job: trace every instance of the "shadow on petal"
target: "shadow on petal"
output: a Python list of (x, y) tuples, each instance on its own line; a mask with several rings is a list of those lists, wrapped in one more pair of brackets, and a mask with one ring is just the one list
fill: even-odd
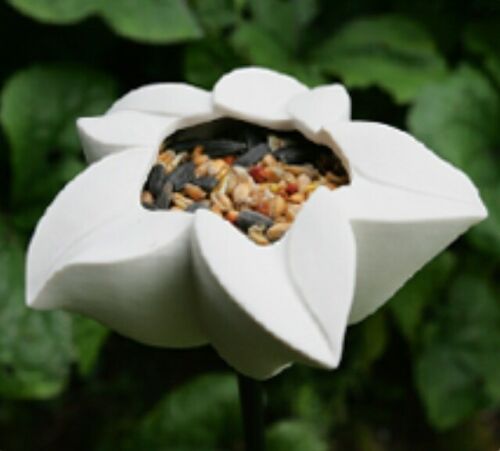
[(443, 160), (409, 134), (388, 125), (372, 122), (354, 121), (352, 122), (338, 122), (330, 124), (325, 128), (330, 136), (330, 146), (337, 149), (348, 158), (351, 168), (365, 178), (377, 183), (397, 187), (404, 190), (436, 196), (452, 200), (456, 200), (477, 205), (481, 203), (477, 190), (467, 176), (449, 163)]
[(338, 191), (338, 198), (353, 227), (356, 243), (357, 265), (355, 294), (349, 322), (355, 323), (360, 321), (380, 307), (411, 277), (424, 265), (433, 258), (470, 227), (485, 217), (485, 210), (475, 205), (420, 193), (410, 192), (395, 187), (376, 184), (357, 175), (350, 186)]
[(353, 231), (341, 204), (337, 202), (337, 193), (319, 187), (304, 206), (286, 237), (288, 249), (288, 257), (293, 279), (308, 307), (327, 338), (334, 358), (334, 365), (338, 365), (341, 357), (344, 337), (353, 298), (356, 270), (356, 249)]
[(331, 368), (334, 364), (334, 358), (320, 328), (304, 305), (290, 279), (284, 246), (280, 243), (265, 247), (257, 246), (228, 222), (209, 212), (197, 210), (193, 235), (193, 248), (200, 293), (198, 297), (200, 320), (208, 337), (221, 356), (240, 372), (259, 379), (270, 377), (292, 362), (297, 361), (318, 366)]
[(47, 210), (38, 225), (29, 247), (27, 263), (27, 287), (28, 305), (42, 309), (58, 307), (88, 315), (125, 335), (150, 345), (179, 347), (196, 345), (206, 342), (194, 315), (189, 231), (193, 217), (183, 213), (150, 212), (144, 209), (139, 203), (139, 194), (151, 162), (150, 151), (139, 149), (121, 152), (95, 163), (65, 187)]

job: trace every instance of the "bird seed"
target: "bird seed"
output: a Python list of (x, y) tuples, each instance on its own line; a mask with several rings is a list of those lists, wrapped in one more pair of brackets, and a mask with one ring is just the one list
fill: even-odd
[(297, 132), (286, 132), (276, 131), (230, 119), (222, 119), (181, 130), (166, 139), (161, 146), (158, 157), (147, 178), (141, 194), (141, 202), (144, 207), (153, 210), (172, 210), (194, 212), (200, 208), (209, 210), (229, 221), (258, 245), (268, 245), (282, 238), (306, 201), (320, 185), (332, 190), (349, 183), (349, 176), (341, 161), (330, 148), (312, 143)]

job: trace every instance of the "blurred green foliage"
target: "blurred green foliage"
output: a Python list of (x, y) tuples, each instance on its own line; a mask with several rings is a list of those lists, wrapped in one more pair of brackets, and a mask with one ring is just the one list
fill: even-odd
[(443, 79), (447, 72), (445, 60), (438, 52), (431, 36), (415, 21), (403, 16), (382, 15), (368, 18), (363, 18), (349, 22), (330, 38), (321, 44), (315, 54), (314, 61), (330, 75), (340, 77), (349, 87), (362, 88), (375, 85), (390, 93), (398, 103), (406, 103), (412, 100), (423, 86), (435, 80)]
[[(0, 110), (0, 117), (5, 135), (10, 145), (10, 162), (11, 176), (10, 191), (12, 204), (24, 212), (32, 213), (27, 219), (23, 213), (22, 219), (28, 221), (27, 228), (31, 228), (34, 220), (39, 216), (46, 200), (55, 195), (62, 184), (67, 182), (83, 169), (78, 140), (75, 134), (75, 119), (80, 116), (97, 114), (107, 107), (114, 97), (116, 90), (112, 79), (96, 71), (81, 67), (45, 65), (17, 72), (5, 82), (2, 92)], [(37, 174), (50, 174), (50, 177), (38, 177)]]
[(24, 307), (24, 251), (37, 220), (60, 187), (85, 167), (74, 128), (75, 117), (102, 113), (119, 94), (150, 81), (183, 80), (208, 88), (228, 69), (247, 64), (263, 65), (292, 75), (310, 85), (341, 81), (351, 90), (355, 118), (385, 122), (407, 129), (443, 157), (467, 172), (478, 186), (491, 216), (417, 274), (382, 311), (348, 331), (344, 358), (337, 372), (324, 372), (297, 366), (267, 383), (268, 446), (271, 451), (382, 450), (492, 450), (500, 448), (500, 270), (500, 5), (497, 0), (477, 0), (458, 6), (451, 0), (404, 2), (396, 0), (327, 1), (317, 0), (9, 0), (0, 6), (0, 41), (3, 49), (0, 70), (0, 428), (0, 449), (6, 451), (29, 450), (242, 450), (236, 379), (209, 348), (187, 351), (154, 350), (120, 338), (94, 322), (61, 312), (37, 313)]

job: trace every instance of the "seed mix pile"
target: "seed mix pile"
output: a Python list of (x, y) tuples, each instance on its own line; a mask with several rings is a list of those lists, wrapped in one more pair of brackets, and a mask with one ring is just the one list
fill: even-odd
[(267, 245), (280, 239), (288, 229), (305, 202), (318, 186), (334, 189), (349, 182), (348, 174), (339, 159), (329, 148), (312, 143), (296, 132), (278, 132), (238, 121), (223, 119), (206, 124), (179, 131), (163, 142), (156, 162), (146, 180), (141, 196), (142, 205), (149, 209), (194, 211), (200, 208), (208, 209), (229, 221), (259, 245)]

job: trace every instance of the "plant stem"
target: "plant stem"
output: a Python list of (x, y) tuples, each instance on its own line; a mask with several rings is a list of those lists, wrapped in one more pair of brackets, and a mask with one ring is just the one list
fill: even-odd
[(238, 381), (244, 433), (246, 447), (245, 448), (246, 451), (265, 451), (264, 428), (264, 391), (261, 383), (238, 373)]

